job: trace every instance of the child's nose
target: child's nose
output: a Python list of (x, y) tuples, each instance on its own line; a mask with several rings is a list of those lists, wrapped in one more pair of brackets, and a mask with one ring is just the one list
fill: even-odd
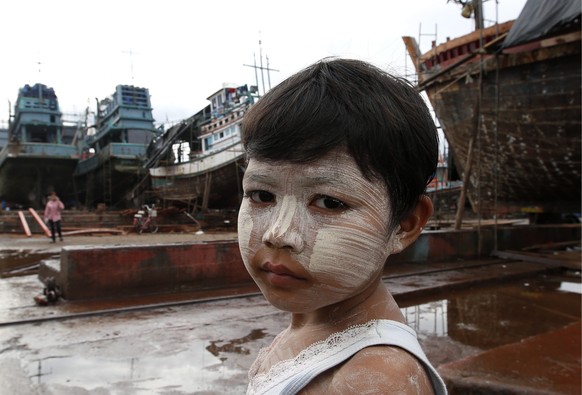
[(264, 234), (262, 241), (267, 245), (276, 248), (289, 248), (298, 253), (302, 251), (304, 247), (304, 240), (301, 230), (302, 214), (298, 208), (297, 199), (291, 196), (284, 197), (279, 209), (274, 213), (272, 222)]

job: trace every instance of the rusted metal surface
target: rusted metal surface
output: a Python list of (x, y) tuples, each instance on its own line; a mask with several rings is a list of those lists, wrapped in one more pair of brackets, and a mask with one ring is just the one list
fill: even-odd
[(563, 328), (531, 337), (519, 342), (496, 348), (492, 350), (445, 365), (440, 367), (440, 372), (444, 379), (451, 395), (464, 394), (579, 394), (582, 379), (580, 366), (581, 332), (581, 321), (578, 321)]
[(511, 226), (487, 227), (461, 230), (457, 231), (445, 230), (423, 232), (414, 244), (399, 254), (390, 256), (387, 263), (398, 262), (411, 262), (422, 264), (429, 262), (437, 262), (479, 258), (488, 256), (495, 250), (513, 249), (514, 250), (537, 244), (580, 239), (581, 235), (581, 226), (577, 224), (566, 224), (562, 225)]
[[(143, 295), (156, 293), (185, 292), (195, 289), (216, 289), (243, 286), (253, 283), (242, 262), (237, 241), (178, 243), (161, 243), (150, 245), (127, 245), (84, 247), (63, 247), (59, 263), (47, 262), (41, 264), (40, 278), (56, 277), (66, 299), (98, 299), (139, 294)], [(551, 242), (558, 242), (580, 238), (580, 225), (550, 225), (544, 226), (511, 226), (482, 229), (470, 229), (458, 231), (425, 231), (412, 246), (388, 259), (386, 267), (403, 262), (425, 265), (429, 262), (453, 262), (457, 260), (466, 260), (489, 256), (495, 249), (494, 238), (497, 234), (499, 249), (518, 249), (529, 245)]]
[(132, 245), (92, 248), (76, 247), (64, 247), (61, 254), (59, 281), (64, 297), (70, 300), (81, 299), (104, 298), (151, 293), (176, 292), (198, 289), (226, 288), (253, 283), (242, 262), (237, 241), (207, 243), (185, 243), (132, 246)]

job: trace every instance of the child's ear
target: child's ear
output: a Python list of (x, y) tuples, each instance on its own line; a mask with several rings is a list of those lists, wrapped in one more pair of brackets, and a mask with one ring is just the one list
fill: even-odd
[(396, 235), (398, 241), (396, 250), (391, 253), (396, 253), (400, 252), (413, 243), (418, 237), (429, 219), (433, 213), (433, 205), (431, 200), (427, 195), (422, 195), (417, 204), (400, 223), (400, 228)]

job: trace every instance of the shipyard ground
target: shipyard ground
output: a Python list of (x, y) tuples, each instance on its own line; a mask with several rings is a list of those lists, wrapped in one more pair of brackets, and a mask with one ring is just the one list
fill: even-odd
[[(247, 371), (260, 348), (266, 346), (288, 323), (287, 315), (271, 307), (254, 288), (209, 293), (123, 300), (104, 300), (89, 303), (61, 301), (43, 308), (34, 304), (33, 297), (43, 291), (36, 275), (25, 275), (0, 279), (0, 394), (20, 395), (29, 394), (79, 395), (136, 394), (245, 394)], [(448, 337), (419, 335), (428, 356), (450, 382), (452, 393), (580, 394), (580, 307), (579, 303), (572, 310), (560, 311), (549, 320), (560, 321), (548, 331), (482, 352)], [(416, 305), (431, 295), (444, 295), (455, 290), (477, 289), (480, 285), (530, 278), (547, 272), (548, 266), (538, 263), (487, 258), (479, 261), (442, 265), (398, 265), (388, 269), (384, 281), (401, 305)], [(236, 233), (215, 233), (211, 234), (175, 234), (67, 237), (62, 244), (51, 244), (45, 236), (0, 235), (2, 249), (30, 251), (40, 254), (58, 254), (63, 245), (115, 245), (224, 240), (235, 239)], [(548, 324), (547, 316), (532, 316), (532, 325), (540, 327)], [(557, 310), (549, 303), (537, 302), (540, 311)], [(579, 283), (580, 272), (572, 274)], [(520, 286), (530, 285), (521, 281)]]

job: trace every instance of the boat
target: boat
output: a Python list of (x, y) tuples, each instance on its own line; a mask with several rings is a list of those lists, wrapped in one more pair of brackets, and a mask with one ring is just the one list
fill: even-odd
[(207, 98), (211, 103), (188, 119), (171, 128), (158, 139), (152, 142), (146, 165), (149, 169), (151, 193), (166, 205), (193, 207), (194, 211), (219, 210), (238, 210), (242, 196), (242, 177), (245, 157), (241, 141), (241, 123), (245, 114), (258, 98), (258, 93), (256, 87), (225, 85)]
[(39, 83), (32, 85), (27, 84), (20, 88), (14, 108), (14, 114), (10, 116), (6, 142), (0, 153), (0, 195), (3, 207), (20, 208), (33, 208), (38, 209), (43, 207), (49, 194), (55, 191), (67, 206), (74, 200), (72, 176), (79, 158), (77, 149), (72, 140), (74, 133), (66, 134), (57, 96), (53, 88)]
[(94, 209), (101, 205), (111, 208), (127, 208), (135, 206), (131, 193), (132, 188), (140, 181), (147, 172), (145, 167), (147, 147), (162, 131), (154, 125), (149, 89), (130, 85), (118, 85), (112, 95), (98, 102), (95, 122), (86, 127), (80, 148), (81, 156), (73, 175), (76, 195), (80, 203), (86, 208)]
[(442, 127), (458, 172), (463, 177), (463, 190), (461, 196), (466, 196), (474, 213), (490, 218), (517, 214), (540, 218), (562, 218), (573, 213), (580, 213), (581, 193), (581, 32), (579, 0), (566, 0), (558, 2), (545, 2), (528, 0), (517, 19), (487, 27), (476, 23), (476, 31), (444, 42), (422, 54), (415, 39), (411, 37), (403, 37), (408, 52), (415, 65), (418, 76), (418, 89), (425, 91)]

